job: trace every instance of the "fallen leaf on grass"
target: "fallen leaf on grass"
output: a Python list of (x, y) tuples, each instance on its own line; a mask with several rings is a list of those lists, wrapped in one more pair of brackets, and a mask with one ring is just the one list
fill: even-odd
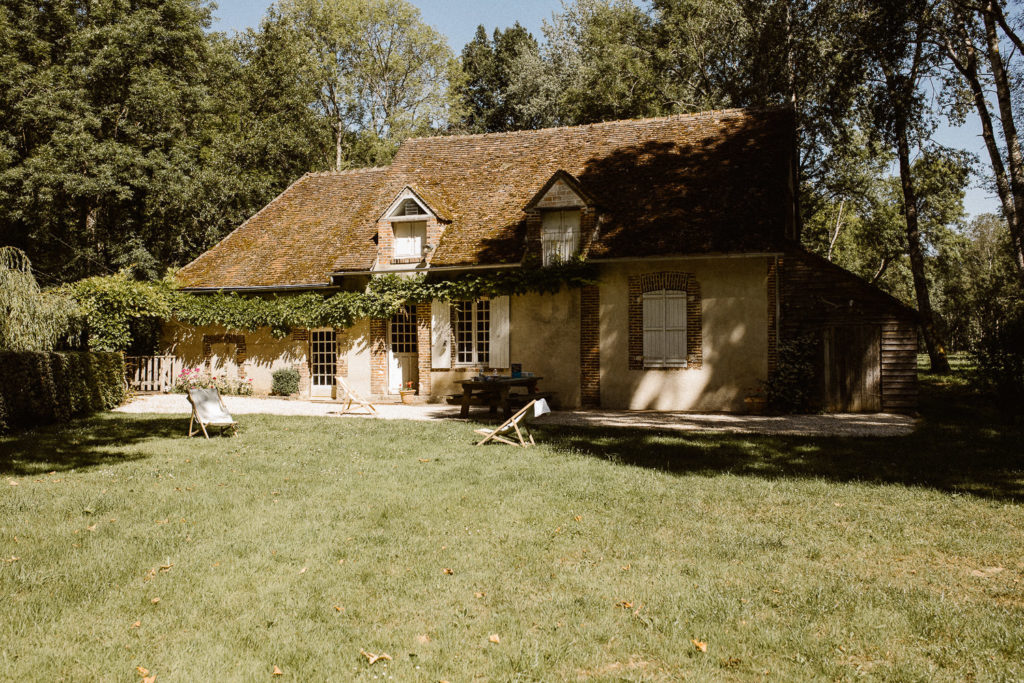
[(87, 527), (87, 531), (92, 532), (94, 532), (96, 529), (98, 525), (99, 524), (94, 524), (92, 525)]
[(376, 654), (368, 652), (360, 648), (360, 653), (367, 658), (369, 665), (372, 665), (381, 660), (391, 661), (392, 657), (386, 653)]
[(273, 669), (272, 676), (282, 676), (283, 672), (279, 667), (275, 665)]
[(417, 459), (422, 463), (426, 463), (430, 462), (430, 459), (422, 458)]
[(445, 568), (441, 571), (446, 575), (453, 575), (454, 573), (452, 569), (450, 568)]
[(141, 626), (141, 622), (140, 620), (136, 620), (130, 627), (131, 628), (138, 628)]
[(10, 486), (18, 486), (19, 484), (19, 483), (13, 480), (9, 480), (8, 482)]
[(994, 575), (1004, 571), (1004, 567), (986, 567), (979, 570), (977, 569), (970, 571), (971, 575), (977, 577), (987, 578)]
[(156, 683), (156, 676), (154, 673), (154, 675), (146, 677), (143, 678), (142, 683)]
[(345, 612), (345, 610), (342, 606), (336, 605), (334, 605), (334, 609), (338, 612), (343, 613)]
[(489, 642), (497, 644), (500, 643), (500, 638), (498, 634), (491, 634), (488, 638)]
[(623, 600), (615, 604), (617, 605), (615, 606), (625, 609), (629, 609), (633, 607), (633, 603), (632, 602)]
[(574, 517), (574, 521), (579, 522), (583, 519), (582, 518), (581, 515), (577, 515)]
[(150, 672), (149, 670), (141, 666), (137, 666), (136, 669), (141, 676), (147, 676), (151, 673)]
[(421, 634), (416, 637), (416, 642), (422, 644), (426, 644), (430, 642), (429, 636), (425, 634)]
[(161, 599), (158, 597), (154, 597), (153, 599), (152, 597), (151, 603), (154, 604), (154, 605), (159, 603)]
[(304, 567), (298, 572), (300, 575), (305, 573), (307, 571), (307, 567)]
[(168, 519), (165, 519), (161, 520), (157, 520), (154, 524), (160, 525), (164, 525), (168, 524), (169, 520)]
[(166, 564), (160, 565), (159, 570), (163, 572), (167, 571), (174, 566), (173, 563), (172, 563), (168, 561)]
[(486, 593), (482, 591), (480, 591), (475, 593), (474, 592), (474, 596), (479, 599), (485, 597)]
[(707, 652), (707, 643), (696, 639), (691, 639), (693, 644), (699, 651), (703, 652)]

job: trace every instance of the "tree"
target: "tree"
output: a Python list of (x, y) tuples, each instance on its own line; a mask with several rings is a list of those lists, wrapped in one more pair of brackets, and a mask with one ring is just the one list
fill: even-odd
[(11, 247), (0, 247), (0, 350), (23, 351), (51, 351), (67, 332), (72, 319), (77, 312), (73, 301), (56, 293), (41, 291), (32, 273), (31, 265), (26, 255), (21, 250)]
[(535, 59), (539, 56), (538, 43), (531, 34), (517, 22), (506, 30), (494, 29), (493, 42), (489, 39), (483, 26), (478, 26), (475, 36), (463, 49), (461, 59), (463, 78), (457, 88), (463, 110), (461, 125), (467, 132), (496, 132), (527, 129), (539, 127), (542, 121), (524, 115), (524, 108), (518, 103), (509, 88), (516, 76), (516, 64), (520, 58)]
[(308, 85), (316, 97), (311, 103), (330, 124), (334, 135), (334, 167), (388, 162), (403, 138), (437, 129), (447, 122), (452, 102), (448, 86), (457, 76), (457, 65), (443, 36), (422, 21), (418, 10), (404, 0), (283, 0), (271, 7), (262, 27), (265, 33), (281, 31), (283, 39), (291, 43), (297, 77)]
[(0, 220), (5, 242), (25, 248), (46, 282), (57, 282), (140, 262), (148, 268), (177, 258), (177, 231), (165, 222), (158, 194), (186, 193), (199, 160), (207, 89), (208, 44), (204, 30), (209, 23), (209, 8), (199, 0), (149, 0), (132, 6), (113, 0), (52, 0), (40, 3), (9, 1), (0, 13), (0, 143)]
[(870, 81), (865, 91), (865, 122), (871, 130), (896, 151), (899, 168), (904, 211), (906, 243), (922, 331), (933, 372), (949, 372), (945, 348), (936, 324), (931, 302), (919, 221), (919, 206), (911, 159), (911, 147), (927, 138), (934, 122), (921, 91), (923, 83), (936, 75), (942, 57), (932, 41), (934, 28), (933, 4), (928, 0), (914, 0), (898, 3), (872, 0), (860, 28)]

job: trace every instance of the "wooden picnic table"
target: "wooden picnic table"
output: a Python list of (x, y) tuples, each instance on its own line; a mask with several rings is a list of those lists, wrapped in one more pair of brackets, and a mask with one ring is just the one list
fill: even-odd
[(526, 387), (526, 395), (536, 395), (537, 382), (543, 378), (538, 376), (508, 377), (503, 376), (484, 380), (476, 378), (461, 381), (463, 392), (461, 404), (460, 416), (464, 418), (469, 417), (469, 408), (475, 397), (486, 402), (489, 406), (491, 415), (496, 415), (499, 405), (506, 419), (512, 415), (510, 404), (510, 390), (514, 387)]

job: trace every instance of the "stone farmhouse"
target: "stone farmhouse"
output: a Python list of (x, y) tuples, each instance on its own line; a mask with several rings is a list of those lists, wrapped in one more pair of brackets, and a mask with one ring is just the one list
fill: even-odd
[(299, 369), (303, 396), (331, 399), (340, 375), (359, 393), (380, 397), (411, 385), (423, 400), (439, 400), (459, 391), (458, 381), (482, 373), (508, 374), (513, 364), (544, 378), (540, 383), (560, 407), (710, 411), (739, 411), (778, 365), (786, 342), (808, 334), (819, 342), (817, 390), (830, 410), (911, 411), (916, 407), (916, 318), (914, 312), (857, 277), (800, 247), (794, 114), (789, 108), (743, 109), (507, 133), (419, 138), (405, 141), (389, 167), (306, 174), (210, 250), (178, 272), (180, 286), (192, 292), (232, 291), (252, 295), (305, 291), (361, 290), (377, 275), (453, 277), (468, 273), (533, 267), (578, 257), (596, 267), (597, 284), (542, 293), (410, 305), (390, 320), (365, 319), (346, 329), (294, 329), (282, 340), (264, 330), (253, 332), (165, 323), (163, 348), (188, 364), (253, 379), (257, 390), (269, 391), (271, 371), (290, 366)]

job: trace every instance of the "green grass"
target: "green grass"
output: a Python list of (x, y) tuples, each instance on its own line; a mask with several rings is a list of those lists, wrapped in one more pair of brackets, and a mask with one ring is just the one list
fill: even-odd
[[(997, 680), (1024, 678), (1024, 433), (994, 422), (994, 412), (962, 383), (929, 383), (922, 405), (922, 426), (912, 437), (886, 439), (763, 437), (548, 428), (536, 449), (473, 448), (470, 424), (241, 416), (241, 436), (188, 441), (184, 418), (111, 414), (0, 440), (0, 679), (138, 680), (137, 665), (157, 674), (158, 680), (267, 679), (276, 665), (288, 680), (678, 680), (822, 679)], [(359, 650), (393, 657), (371, 666)]]

